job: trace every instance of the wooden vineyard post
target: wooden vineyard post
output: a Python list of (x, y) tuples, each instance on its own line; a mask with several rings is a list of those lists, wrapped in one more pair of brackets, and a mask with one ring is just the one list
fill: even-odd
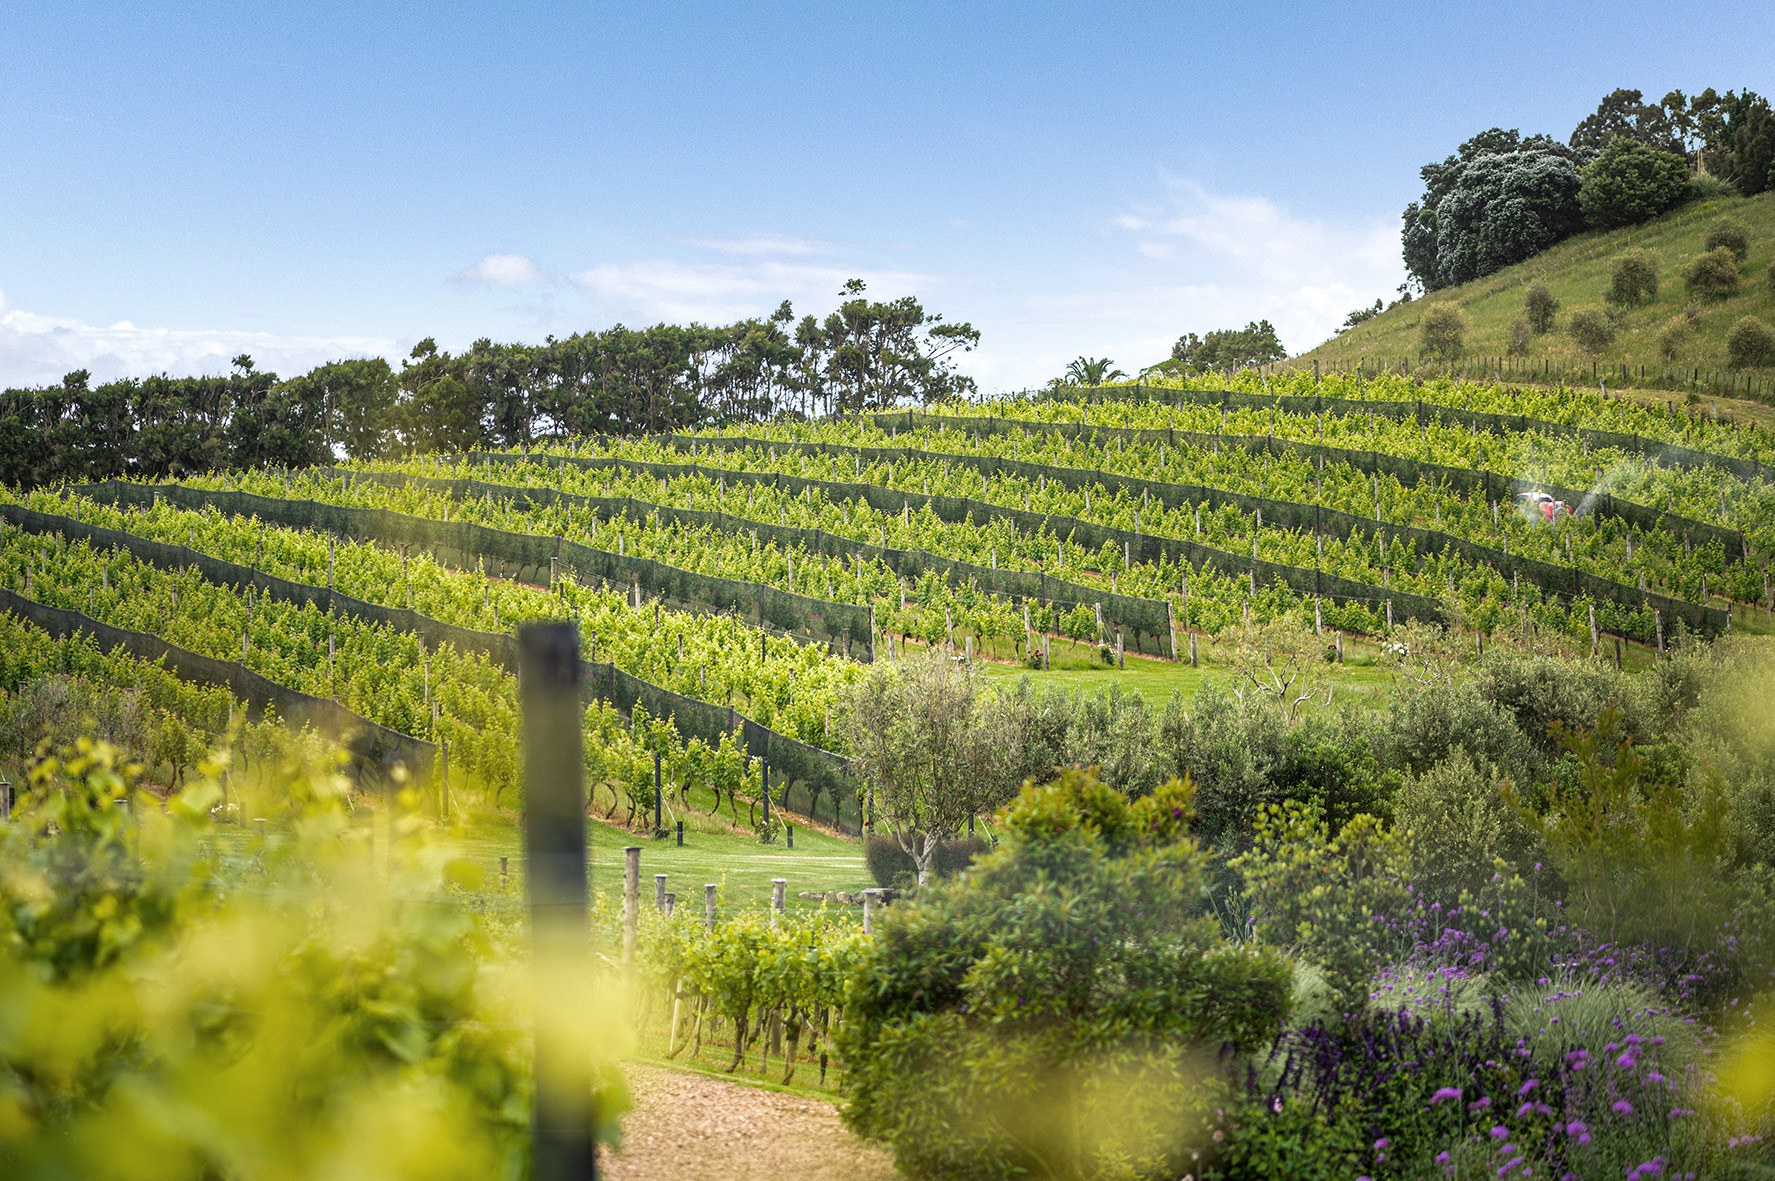
[(717, 907), (717, 898), (718, 884), (709, 882), (705, 887), (705, 929), (712, 932), (715, 927)]
[(863, 933), (870, 936), (873, 931), (873, 918), (876, 901), (880, 892), (878, 888), (871, 888), (863, 890)]
[(1167, 621), (1170, 638), (1170, 649), (1173, 661), (1179, 660), (1180, 655), (1178, 647), (1178, 641), (1175, 611), (1168, 597), (1166, 601)]
[(667, 885), (668, 875), (663, 873), (655, 874), (655, 895), (656, 911), (662, 913), (666, 912)]
[(1654, 615), (1656, 634), (1657, 651), (1661, 656), (1665, 653), (1664, 632), (1661, 610), (1655, 610)]
[(1189, 648), (1190, 652), (1189, 659), (1190, 667), (1194, 668), (1198, 667), (1198, 646), (1197, 635), (1192, 628), (1189, 633)]
[(524, 836), (537, 1006), (535, 1017), (532, 1176), (538, 1181), (577, 1181), (597, 1176), (590, 1055), (584, 1039), (577, 1034), (574, 1008), (567, 1000), (580, 995), (590, 970), (587, 930), (587, 860), (578, 638), (569, 623), (526, 624), (518, 633), (524, 764)]
[(623, 895), (622, 930), (622, 963), (625, 971), (633, 971), (638, 929), (640, 860), (641, 848), (637, 846), (624, 847), (625, 861)]
[(786, 898), (786, 879), (780, 878), (772, 878), (771, 927), (775, 929), (784, 913)]

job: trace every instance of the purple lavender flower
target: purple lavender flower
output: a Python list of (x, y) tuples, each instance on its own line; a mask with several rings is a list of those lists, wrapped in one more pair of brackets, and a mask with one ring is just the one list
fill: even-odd
[(1444, 1087), (1437, 1090), (1433, 1095), (1430, 1101), (1431, 1105), (1435, 1105), (1445, 1100), (1460, 1100), (1463, 1094), (1462, 1089), (1454, 1087)]
[(1615, 1102), (1612, 1106), (1612, 1110), (1619, 1114), (1628, 1115), (1633, 1114), (1633, 1108), (1630, 1102), (1624, 1099)]

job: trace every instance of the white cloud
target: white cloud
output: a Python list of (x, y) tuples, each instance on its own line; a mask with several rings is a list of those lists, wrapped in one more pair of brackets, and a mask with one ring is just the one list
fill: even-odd
[(107, 328), (12, 308), (0, 292), (0, 385), (25, 386), (57, 383), (65, 373), (86, 368), (99, 380), (164, 372), (179, 376), (227, 371), (233, 357), (245, 352), (254, 358), (258, 368), (287, 374), (302, 372), (324, 362), (353, 357), (399, 354), (399, 343), (385, 338), (294, 336), (242, 331), (139, 328), (126, 319)]
[(573, 282), (612, 305), (646, 319), (713, 323), (766, 314), (784, 299), (825, 307), (836, 302), (843, 284), (851, 278), (863, 278), (871, 294), (883, 298), (924, 289), (931, 277), (907, 272), (875, 271), (791, 263), (769, 260), (746, 264), (689, 262), (655, 259), (600, 264), (571, 277)]
[(504, 253), (489, 253), (473, 265), (451, 276), (454, 281), (472, 285), (498, 287), (537, 286), (549, 284), (553, 279), (525, 255)]
[(986, 391), (1042, 385), (1077, 355), (1109, 356), (1128, 373), (1166, 358), (1179, 334), (1242, 326), (1249, 321), (1269, 319), (1290, 351), (1304, 351), (1330, 336), (1351, 309), (1393, 292), (1404, 276), (1394, 220), (1337, 223), (1301, 216), (1268, 198), (1219, 193), (1194, 180), (1161, 175), (1162, 189), (1157, 198), (1113, 217), (1087, 262), (1093, 281), (1044, 275), (1027, 284), (1028, 292), (993, 315), (984, 310), (971, 317), (984, 329), (983, 345), (964, 365)]
[[(1134, 237), (1134, 251), (1145, 258), (1176, 265), (1195, 281), (1182, 287), (1162, 286), (1153, 306), (1210, 318), (1179, 325), (1178, 331), (1235, 326), (1251, 319), (1270, 319), (1291, 351), (1303, 351), (1330, 336), (1350, 309), (1379, 295), (1391, 295), (1404, 276), (1396, 221), (1390, 218), (1343, 225), (1299, 216), (1265, 197), (1216, 194), (1197, 181), (1165, 175), (1166, 200), (1162, 204), (1135, 209), (1116, 218), (1114, 225)], [(1212, 290), (1209, 303), (1174, 293)], [(1129, 293), (1109, 293), (1109, 307), (1125, 301)]]

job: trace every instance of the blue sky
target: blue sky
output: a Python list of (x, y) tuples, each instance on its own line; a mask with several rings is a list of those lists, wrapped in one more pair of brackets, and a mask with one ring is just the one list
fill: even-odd
[(99, 375), (218, 372), (241, 350), (284, 373), (346, 355), (402, 355), (427, 334), (454, 351), (481, 337), (530, 341), (618, 323), (735, 319), (792, 299), (798, 312), (825, 313), (851, 275), (882, 298), (909, 293), (985, 334), (964, 365), (988, 391), (1041, 383), (1078, 355), (1109, 356), (1129, 371), (1164, 357), (1176, 335), (1269, 318), (1296, 352), (1326, 337), (1347, 312), (1398, 285), (1397, 214), (1417, 194), (1416, 168), (1493, 124), (1564, 135), (1613, 87), (1775, 90), (1775, 7), (1754, 4), (1464, 5), (851, 4), (399, 5), (288, 3), (273, 5), (15, 3), (0, 10), (0, 384), (42, 383), (81, 366)]

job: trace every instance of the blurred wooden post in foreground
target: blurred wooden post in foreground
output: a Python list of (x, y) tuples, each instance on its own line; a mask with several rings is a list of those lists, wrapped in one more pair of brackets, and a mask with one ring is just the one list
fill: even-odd
[(563, 982), (584, 981), (590, 968), (587, 916), (587, 861), (578, 637), (570, 622), (526, 625), (518, 630), (524, 757), (525, 854), (530, 901), (535, 1007), (535, 1091), (532, 1114), (533, 1176), (537, 1181), (582, 1181), (596, 1176), (589, 1041), (579, 1033)]

